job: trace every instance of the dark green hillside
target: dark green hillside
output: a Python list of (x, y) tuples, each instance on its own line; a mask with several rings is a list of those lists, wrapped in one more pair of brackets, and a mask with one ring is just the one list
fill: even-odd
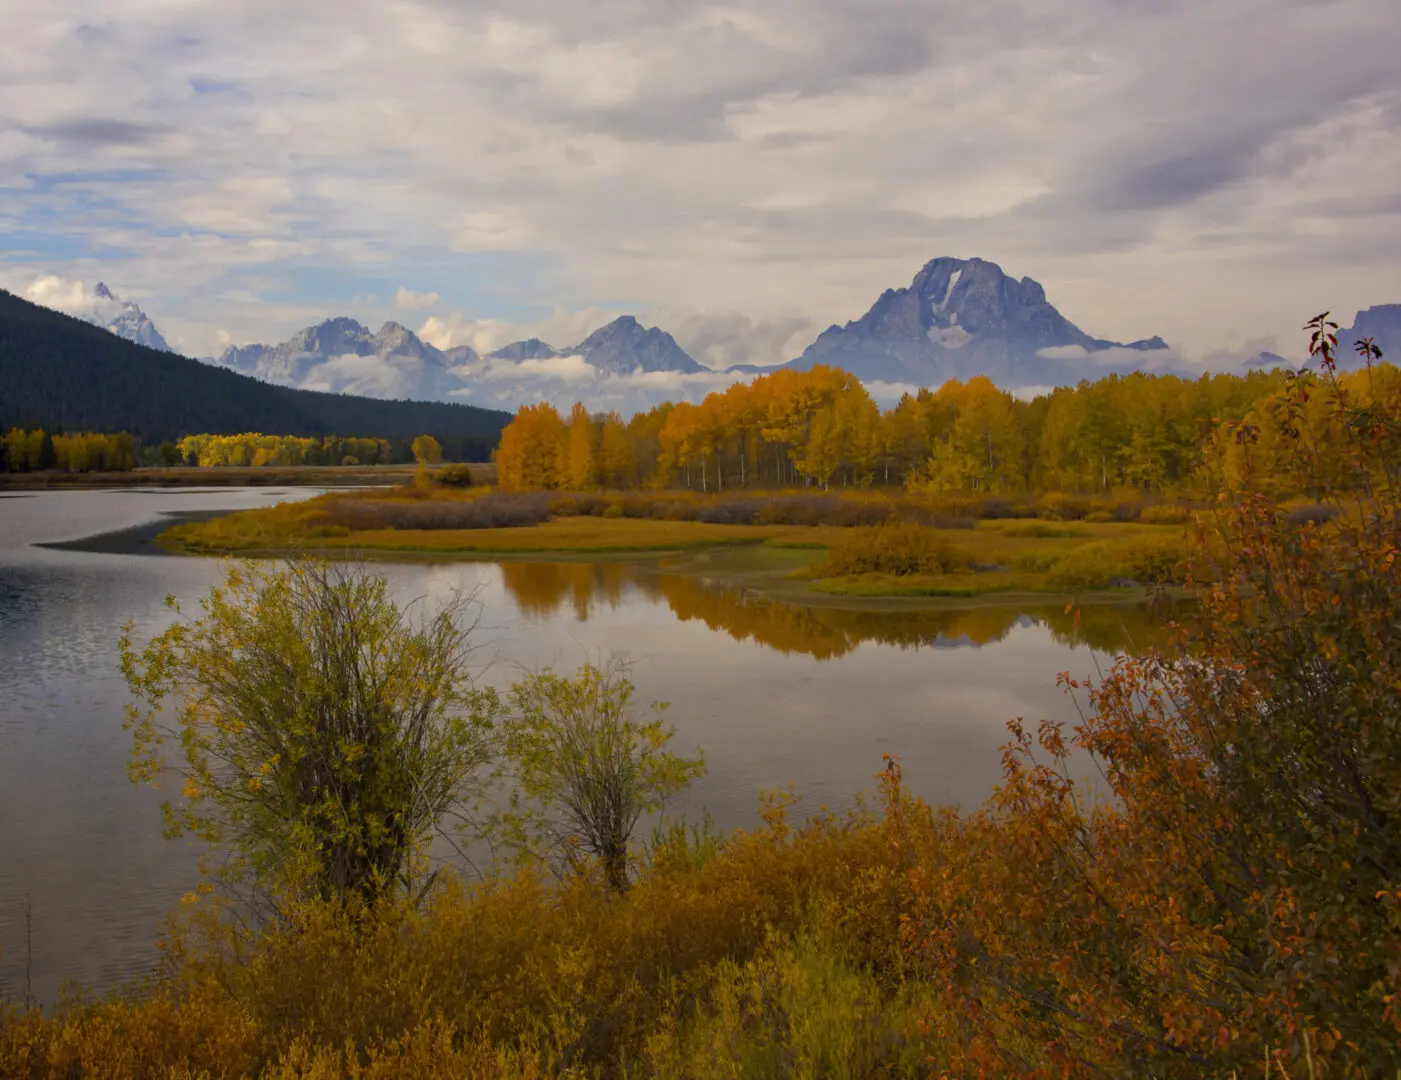
[(391, 401), (282, 388), (190, 359), (137, 345), (82, 321), (36, 305), (0, 289), (0, 426), (15, 424), (52, 430), (128, 431), (151, 443), (192, 433), (230, 434), (251, 431), (308, 436), (333, 434), (404, 439), (427, 433), (456, 446), (474, 446), (482, 459), (510, 417), (505, 413), (459, 404)]

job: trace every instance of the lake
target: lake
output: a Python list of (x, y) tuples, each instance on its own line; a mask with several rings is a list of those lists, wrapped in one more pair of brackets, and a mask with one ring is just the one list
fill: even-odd
[[(694, 816), (705, 807), (723, 829), (757, 822), (758, 792), (795, 785), (801, 807), (842, 806), (872, 785), (885, 753), (899, 754), (911, 789), (929, 799), (972, 806), (996, 784), (1007, 719), (1075, 719), (1075, 705), (1056, 688), (1056, 673), (1090, 674), (1128, 640), (1148, 632), (1143, 612), (1126, 608), (1087, 609), (1079, 623), (1061, 607), (927, 612), (863, 612), (782, 605), (690, 575), (667, 574), (664, 564), (443, 563), (385, 565), (400, 598), (443, 596), (458, 588), (478, 591), (484, 681), (504, 688), (525, 669), (572, 666), (617, 653), (631, 662), (639, 699), (668, 701), (679, 749), (703, 748), (709, 770), (679, 808)], [(196, 880), (196, 849), (161, 838), (160, 792), (131, 785), (124, 771), (130, 736), (121, 727), (126, 690), (117, 667), (117, 640), (129, 619), (140, 641), (167, 625), (166, 595), (193, 604), (221, 573), (218, 561), (108, 550), (66, 550), (34, 546), (161, 522), (167, 514), (243, 509), (318, 493), (307, 489), (45, 491), (0, 499), (0, 996), (23, 996), (27, 977), (39, 1001), (54, 1001), (65, 979), (99, 991), (150, 970), (162, 916)]]

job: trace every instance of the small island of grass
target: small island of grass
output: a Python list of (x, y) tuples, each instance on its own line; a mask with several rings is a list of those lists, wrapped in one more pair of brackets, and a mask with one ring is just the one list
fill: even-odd
[(339, 493), (172, 527), (158, 539), (164, 549), (189, 554), (268, 556), (289, 552), (376, 559), (608, 561), (667, 560), (667, 570), (717, 576), (787, 600), (934, 601), (1103, 594), (1103, 598), (1140, 598), (1150, 586), (1180, 586), (1189, 549), (1186, 508), (1156, 506), (1148, 520), (1068, 521), (1019, 518), (984, 519), (941, 512), (934, 500), (872, 492), (829, 494), (798, 492), (700, 496), (689, 493), (514, 493), (482, 488), (461, 490), (422, 485)]

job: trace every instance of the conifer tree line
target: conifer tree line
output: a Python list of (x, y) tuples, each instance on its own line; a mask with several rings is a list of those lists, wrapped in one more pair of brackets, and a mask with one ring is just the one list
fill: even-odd
[[(1238, 424), (1250, 435), (1249, 484), (1276, 494), (1303, 491), (1308, 480), (1281, 447), (1295, 427), (1324, 454), (1339, 443), (1338, 411), (1330, 402), (1339, 389), (1364, 402), (1381, 399), (1401, 385), (1396, 368), (1382, 363), (1365, 372), (1341, 375), (1336, 388), (1308, 372), (1278, 371), (1184, 376), (1117, 373), (1023, 400), (981, 376), (904, 396), (883, 412), (860, 381), (843, 370), (819, 365), (808, 371), (781, 370), (710, 394), (700, 403), (665, 403), (625, 421), (615, 412), (592, 416), (581, 402), (564, 417), (549, 403), (522, 407), (505, 430), (495, 457), (500, 487), (507, 490), (679, 487), (712, 494), (743, 488), (906, 486), (914, 490), (974, 492), (989, 495), (1034, 491), (1101, 493), (1125, 487), (1156, 494), (1201, 495), (1246, 482), (1247, 460)], [(1302, 391), (1302, 410), (1290, 393), (1291, 386)]]

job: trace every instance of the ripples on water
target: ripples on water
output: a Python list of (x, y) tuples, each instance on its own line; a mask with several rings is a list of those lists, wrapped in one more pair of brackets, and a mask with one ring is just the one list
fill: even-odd
[[(551, 664), (564, 668), (613, 652), (630, 658), (640, 698), (669, 701), (681, 747), (703, 746), (709, 771), (681, 809), (693, 814), (706, 807), (724, 829), (753, 823), (759, 790), (795, 786), (805, 806), (840, 805), (871, 784), (884, 753), (900, 753), (912, 788), (932, 800), (976, 804), (998, 779), (998, 749), (1010, 717), (1074, 719), (1074, 706), (1054, 687), (1057, 672), (1090, 673), (1097, 659), (1151, 636), (1154, 623), (1139, 608), (1085, 609), (1078, 620), (1061, 607), (991, 607), (961, 611), (869, 612), (786, 605), (687, 575), (665, 574), (656, 565), (516, 564), (386, 565), (400, 599), (476, 589), (482, 605), (484, 680), (504, 688), (524, 669)], [(124, 772), (129, 738), (121, 727), (125, 688), (117, 669), (117, 638), (128, 619), (142, 640), (167, 624), (166, 594), (193, 604), (220, 573), (216, 561), (46, 550), (29, 546), (149, 522), (158, 512), (242, 508), (282, 500), (288, 492), (243, 490), (211, 492), (62, 492), (0, 502), (0, 995), (21, 995), (27, 956), (24, 905), (33, 906), (31, 971), (35, 996), (51, 1001), (68, 977), (98, 990), (149, 970), (162, 917), (195, 880), (196, 851), (161, 839), (158, 792), (130, 785)]]

